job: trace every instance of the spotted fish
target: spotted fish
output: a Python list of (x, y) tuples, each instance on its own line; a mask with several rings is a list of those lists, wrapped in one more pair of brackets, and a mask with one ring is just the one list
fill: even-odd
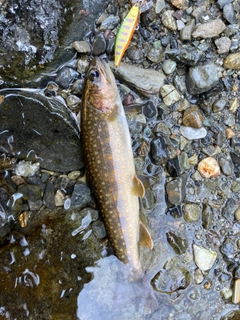
[(81, 115), (81, 136), (87, 170), (104, 222), (108, 236), (118, 258), (122, 262), (131, 266), (131, 270), (138, 274), (142, 273), (139, 257), (138, 242), (151, 248), (153, 245), (152, 240), (148, 231), (139, 218), (139, 197), (144, 197), (144, 189), (143, 185), (136, 175), (129, 131), (127, 122), (114, 77), (109, 67), (105, 61), (99, 58), (94, 58), (86, 75), (83, 96), (83, 103)]
[(139, 17), (140, 13), (140, 4), (136, 3), (130, 10), (129, 12), (123, 21), (121, 25), (116, 38), (115, 47), (115, 59), (114, 61), (116, 66), (119, 66), (122, 58), (131, 40), (137, 24), (138, 22)]

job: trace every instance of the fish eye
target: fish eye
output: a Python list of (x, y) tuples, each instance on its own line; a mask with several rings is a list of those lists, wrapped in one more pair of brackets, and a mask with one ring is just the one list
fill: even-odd
[(95, 81), (99, 79), (100, 75), (99, 71), (97, 69), (94, 69), (90, 70), (90, 71), (88, 75), (89, 80), (91, 81)]

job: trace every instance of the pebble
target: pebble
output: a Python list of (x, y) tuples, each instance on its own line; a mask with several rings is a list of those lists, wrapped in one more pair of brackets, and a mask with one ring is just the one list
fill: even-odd
[(220, 8), (222, 9), (225, 5), (230, 3), (234, 1), (235, 0), (218, 0), (217, 2)]
[(151, 155), (153, 160), (155, 164), (159, 164), (163, 161), (161, 160), (167, 159), (168, 155), (168, 154), (165, 142), (163, 137), (159, 136), (161, 137), (153, 138), (150, 144)]
[(209, 250), (195, 244), (193, 245), (194, 261), (196, 265), (197, 265), (200, 270), (204, 271), (208, 271), (213, 266), (215, 262), (217, 257), (217, 253), (215, 251)]
[(172, 10), (168, 10), (164, 12), (163, 11), (162, 18), (162, 22), (165, 27), (170, 30), (175, 31), (177, 30), (177, 25), (175, 20), (173, 16), (174, 11)]
[[(130, 46), (127, 50), (127, 55), (130, 60), (134, 61), (138, 61), (142, 59), (144, 57), (143, 50), (141, 49), (137, 46), (131, 45), (133, 46)], [(152, 61), (150, 57), (148, 56), (150, 55), (147, 56), (150, 61), (154, 62), (158, 62), (159, 61), (157, 57), (153, 55), (153, 59)], [(154, 61), (155, 57), (157, 59)]]
[(54, 197), (55, 206), (62, 206), (64, 205), (65, 193), (63, 191), (59, 190), (58, 189)]
[(110, 15), (105, 19), (101, 22), (101, 25), (99, 30), (102, 31), (108, 30), (112, 30), (117, 27), (120, 21), (120, 20), (119, 16), (116, 16), (112, 14)]
[(67, 177), (71, 180), (74, 180), (79, 178), (81, 174), (82, 173), (78, 170), (74, 171), (73, 171), (69, 173)]
[(158, 95), (161, 87), (163, 86), (166, 76), (162, 72), (158, 72), (154, 70), (141, 68), (131, 65), (122, 62), (117, 70), (115, 68), (113, 63), (108, 63), (113, 69), (117, 76), (132, 87), (138, 92), (148, 97), (152, 97), (152, 95)]
[(234, 10), (233, 4), (231, 3), (227, 4), (223, 7), (223, 17), (231, 24), (236, 24), (237, 22), (236, 16)]
[(221, 157), (218, 162), (221, 168), (221, 171), (227, 176), (229, 176), (233, 174), (232, 162), (229, 160), (225, 158)]
[(59, 83), (59, 87), (60, 86), (64, 89), (68, 89), (70, 85), (73, 81), (79, 77), (79, 73), (74, 69), (66, 66), (62, 68), (61, 68), (57, 74), (57, 76), (55, 80), (58, 85)]
[(230, 54), (225, 58), (224, 63), (223, 65), (225, 69), (233, 69), (240, 70), (240, 52), (236, 52), (238, 53), (234, 53)]
[(166, 184), (166, 189), (168, 200), (171, 204), (176, 205), (182, 204), (182, 202), (184, 198), (184, 192), (183, 187), (184, 185), (185, 177), (179, 177), (171, 181)]
[(197, 204), (184, 204), (183, 207), (183, 216), (185, 220), (186, 221), (191, 223), (194, 222), (198, 221), (200, 217), (201, 213), (201, 209), (199, 205)]
[(107, 235), (105, 227), (102, 221), (98, 220), (96, 221), (94, 221), (91, 225), (93, 233), (96, 237), (96, 238), (101, 240), (102, 239), (106, 237)]
[(169, 59), (168, 60), (164, 60), (162, 67), (162, 68), (164, 72), (164, 73), (168, 75), (173, 73), (175, 70), (177, 65), (176, 62)]
[(190, 47), (184, 47), (180, 49), (172, 49), (166, 52), (167, 55), (173, 60), (184, 64), (188, 66), (193, 66), (191, 67), (198, 65), (200, 60), (201, 60), (203, 54), (202, 53), (199, 49), (198, 51), (195, 47), (188, 46)]
[(204, 178), (208, 178), (215, 177), (220, 175), (220, 168), (218, 163), (216, 159), (212, 157), (207, 157), (199, 162), (198, 166), (198, 170)]
[(72, 45), (72, 46), (77, 52), (81, 53), (85, 53), (89, 54), (91, 52), (91, 48), (88, 42), (86, 41), (74, 41)]
[(187, 127), (200, 128), (202, 127), (203, 117), (199, 110), (197, 106), (194, 106), (189, 108), (184, 112), (183, 117), (183, 125)]
[[(89, 65), (89, 63), (87, 59), (86, 59), (80, 58), (82, 59), (78, 59), (77, 64), (77, 71), (81, 74), (85, 74)], [(79, 79), (74, 82), (74, 90), (80, 93), (82, 92), (83, 82), (82, 84), (82, 79)]]
[(217, 69), (215, 65), (213, 64), (209, 64), (201, 66), (190, 68), (187, 77), (186, 82), (188, 91), (193, 95), (202, 93), (208, 91), (217, 85), (219, 81), (219, 77)]
[(103, 54), (105, 52), (106, 48), (106, 41), (104, 35), (101, 33), (97, 34), (93, 40), (93, 47), (92, 51), (93, 55), (97, 56)]
[(195, 19), (191, 19), (186, 25), (182, 30), (181, 28), (180, 35), (180, 39), (183, 41), (190, 41), (192, 38), (192, 34), (195, 27)]
[(234, 216), (237, 221), (240, 221), (240, 206), (238, 206), (238, 207), (235, 211)]
[(226, 134), (226, 138), (229, 139), (233, 138), (235, 135), (234, 131), (230, 128), (227, 128), (225, 132)]
[(156, 1), (155, 10), (156, 14), (159, 14), (163, 9), (166, 5), (164, 0), (158, 0)]
[[(150, 48), (152, 49), (148, 52), (147, 57), (151, 62), (158, 63), (161, 61), (163, 54), (163, 53), (162, 49), (152, 48)], [(140, 58), (140, 59), (143, 58), (143, 52)]]
[(91, 193), (90, 189), (86, 186), (80, 183), (76, 183), (74, 186), (74, 189), (71, 198), (71, 202), (72, 206), (77, 206), (81, 208), (86, 207), (91, 201), (92, 200)]
[(217, 46), (218, 54), (222, 54), (230, 52), (229, 51), (231, 46), (231, 42), (230, 38), (226, 37), (222, 37), (220, 38), (219, 38), (214, 41), (216, 46)]
[(203, 128), (195, 128), (183, 126), (180, 127), (180, 132), (183, 136), (189, 140), (192, 140), (201, 139), (207, 136), (207, 131), (206, 129), (202, 127)]
[(170, 135), (171, 133), (170, 129), (168, 127), (165, 123), (161, 122), (158, 122), (155, 127), (154, 126), (153, 132), (157, 134), (155, 135), (161, 134), (166, 135)]
[(231, 298), (232, 296), (232, 290), (229, 288), (223, 288), (223, 290), (221, 292), (222, 295), (225, 300), (227, 300)]
[(232, 111), (230, 112), (235, 113), (237, 110), (236, 118), (236, 122), (239, 123), (240, 123), (240, 112), (239, 112), (240, 110), (238, 109), (240, 105), (239, 100), (238, 102), (238, 98), (235, 97), (231, 99), (229, 105), (229, 111)]
[(40, 164), (39, 162), (35, 163), (33, 163), (30, 161), (21, 160), (16, 166), (15, 169), (15, 173), (16, 175), (26, 177), (34, 175), (39, 169), (40, 168)]
[(213, 213), (212, 209), (208, 204), (204, 204), (203, 206), (202, 217), (202, 224), (203, 228), (207, 230), (211, 228), (213, 221)]
[(192, 35), (194, 38), (198, 38), (199, 37), (204, 39), (209, 38), (213, 38), (217, 36), (223, 32), (226, 28), (226, 26), (221, 19), (216, 19), (204, 23), (197, 26), (195, 31), (194, 31)]
[(222, 98), (221, 98), (217, 100), (213, 103), (213, 112), (217, 112), (221, 111), (228, 105), (228, 101), (226, 99)]
[(21, 176), (20, 176), (15, 175), (11, 176), (11, 179), (16, 186), (18, 186), (25, 183), (25, 179)]
[(23, 198), (24, 200), (28, 200), (35, 201), (41, 199), (42, 195), (42, 189), (40, 185), (24, 184), (20, 184), (22, 185), (19, 185), (17, 190), (18, 190), (19, 193), (23, 194)]
[(67, 106), (73, 111), (80, 111), (80, 109), (81, 99), (74, 95), (69, 95), (66, 99)]
[(204, 276), (201, 270), (197, 268), (196, 270), (195, 268), (194, 275), (194, 280), (195, 284), (199, 284), (198, 285), (202, 283), (204, 279)]
[(186, 10), (189, 6), (189, 1), (187, 0), (171, 0), (171, 4), (177, 8), (182, 10)]
[(160, 88), (160, 93), (164, 102), (167, 106), (170, 106), (176, 102), (180, 100), (181, 96), (180, 95), (177, 91), (173, 85), (165, 85)]

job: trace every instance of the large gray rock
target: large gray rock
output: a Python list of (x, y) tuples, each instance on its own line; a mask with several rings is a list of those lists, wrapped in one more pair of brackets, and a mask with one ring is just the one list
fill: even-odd
[(191, 68), (190, 67), (186, 82), (188, 91), (192, 94), (200, 94), (204, 92), (206, 92), (211, 89), (218, 84), (219, 78), (217, 69), (215, 65), (213, 64), (208, 64), (206, 65), (201, 66), (197, 67)]
[(0, 110), (0, 151), (6, 155), (17, 158), (21, 160), (39, 161), (42, 168), (59, 172), (66, 172), (82, 168), (83, 166), (82, 153), (80, 145), (80, 136), (77, 124), (66, 107), (57, 99), (49, 99), (39, 93), (21, 90), (0, 90), (1, 97)]

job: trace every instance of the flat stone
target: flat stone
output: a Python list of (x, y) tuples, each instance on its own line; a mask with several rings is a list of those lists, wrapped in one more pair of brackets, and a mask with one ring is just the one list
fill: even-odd
[(196, 128), (181, 126), (180, 128), (180, 132), (183, 136), (189, 140), (201, 139), (205, 137), (207, 134), (207, 132), (205, 128)]
[(217, 20), (212, 20), (204, 23), (198, 26), (197, 27), (195, 31), (194, 31), (192, 35), (194, 38), (198, 38), (198, 37), (206, 39), (207, 38), (212, 38), (217, 36), (223, 32), (226, 28), (226, 26), (221, 19), (215, 19)]
[(91, 49), (89, 43), (86, 41), (74, 41), (72, 45), (75, 50), (80, 53), (90, 53), (91, 51)]
[(158, 72), (154, 70), (141, 68), (131, 65), (122, 62), (117, 70), (112, 62), (108, 64), (113, 68), (113, 72), (121, 79), (125, 82), (131, 87), (145, 96), (150, 97), (153, 95), (158, 95), (160, 89), (163, 85), (166, 77), (162, 72)]
[(177, 90), (176, 90), (174, 86), (170, 85), (165, 85), (160, 88), (160, 93), (164, 102), (167, 106), (170, 106), (176, 102), (180, 100), (181, 97)]

